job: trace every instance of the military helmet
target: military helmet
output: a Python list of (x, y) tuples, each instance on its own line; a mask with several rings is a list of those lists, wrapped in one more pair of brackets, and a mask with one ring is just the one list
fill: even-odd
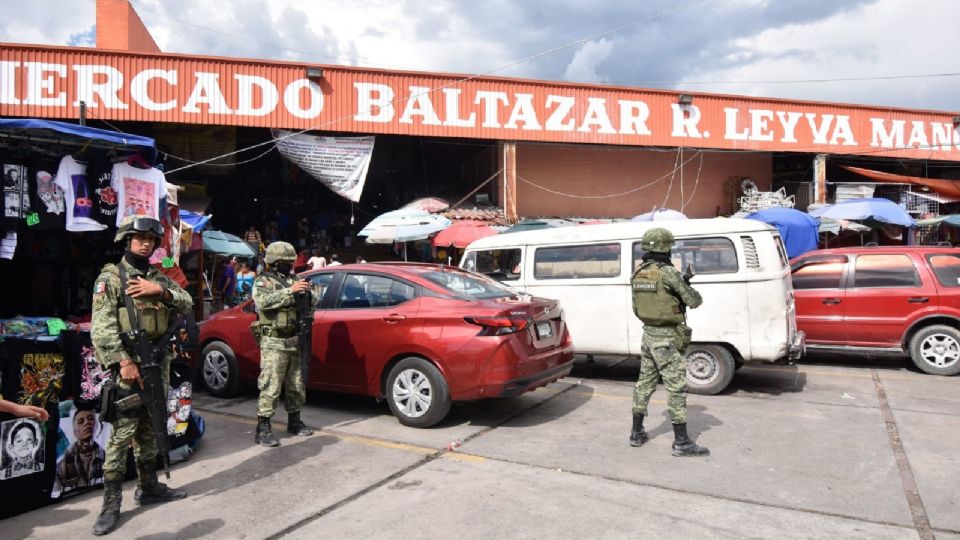
[(641, 246), (646, 252), (669, 253), (675, 242), (674, 237), (671, 232), (663, 228), (654, 228), (645, 232), (641, 241)]
[(134, 235), (140, 233), (148, 234), (157, 239), (158, 243), (163, 239), (164, 229), (162, 224), (156, 219), (146, 216), (133, 215), (123, 218), (115, 236), (115, 242), (121, 242)]
[(272, 264), (278, 261), (294, 262), (297, 256), (295, 248), (289, 243), (281, 241), (277, 241), (270, 244), (265, 251), (264, 262), (268, 264)]

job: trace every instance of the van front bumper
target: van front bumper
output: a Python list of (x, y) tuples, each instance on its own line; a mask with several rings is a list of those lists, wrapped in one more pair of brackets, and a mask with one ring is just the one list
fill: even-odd
[(805, 332), (801, 331), (797, 331), (793, 337), (793, 339), (789, 349), (788, 358), (791, 361), (797, 361), (805, 355), (806, 342), (805, 339)]

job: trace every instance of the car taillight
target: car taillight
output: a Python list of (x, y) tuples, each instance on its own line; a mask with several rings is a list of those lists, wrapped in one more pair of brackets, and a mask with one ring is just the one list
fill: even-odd
[(530, 323), (530, 319), (498, 316), (490, 317), (465, 317), (464, 320), (469, 323), (482, 327), (479, 335), (503, 335), (513, 333), (524, 329), (528, 327)]

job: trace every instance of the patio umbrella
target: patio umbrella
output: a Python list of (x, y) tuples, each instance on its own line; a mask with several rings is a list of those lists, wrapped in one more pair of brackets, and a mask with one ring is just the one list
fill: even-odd
[(431, 213), (440, 212), (449, 208), (449, 203), (442, 199), (433, 197), (417, 198), (403, 206), (404, 209), (413, 209)]
[(433, 247), (444, 247), (452, 245), (458, 248), (464, 248), (475, 240), (486, 237), (498, 234), (497, 231), (490, 227), (484, 222), (469, 220), (455, 221), (451, 226), (438, 233), (432, 240)]
[(679, 211), (665, 208), (660, 208), (651, 212), (643, 213), (632, 218), (631, 221), (667, 221), (686, 220), (689, 218), (686, 215)]
[(915, 226), (915, 221), (898, 205), (887, 199), (879, 198), (864, 198), (860, 199), (854, 199), (835, 204), (817, 208), (808, 212), (811, 216), (824, 218), (856, 220), (870, 220), (881, 223), (910, 227)]
[(551, 219), (534, 219), (524, 220), (512, 226), (502, 233), (500, 234), (505, 234), (550, 228), (573, 225), (573, 223), (562, 219)]
[(246, 258), (253, 258), (255, 255), (248, 245), (240, 238), (231, 234), (220, 231), (207, 231), (202, 234), (204, 250), (226, 256), (234, 256)]
[[(402, 208), (394, 211), (387, 212), (378, 216), (368, 223), (358, 234), (358, 236), (369, 236), (378, 229), (385, 226), (395, 226), (419, 222), (433, 219), (434, 215), (419, 209), (406, 208)], [(440, 216), (435, 216), (445, 219)]]
[(816, 249), (818, 242), (818, 220), (807, 214), (798, 210), (787, 208), (774, 207), (749, 214), (744, 218), (760, 221), (775, 226), (779, 231), (789, 258), (793, 258)]
[(419, 240), (424, 240), (434, 234), (447, 228), (450, 224), (449, 220), (441, 216), (435, 216), (435, 219), (416, 221), (412, 221), (408, 223), (396, 225), (386, 225), (378, 228), (368, 235), (366, 241), (371, 244), (382, 243), (405, 242)]
[(948, 215), (919, 220), (915, 223), (919, 226), (929, 226), (938, 225), (942, 223), (954, 227), (960, 227), (960, 215)]

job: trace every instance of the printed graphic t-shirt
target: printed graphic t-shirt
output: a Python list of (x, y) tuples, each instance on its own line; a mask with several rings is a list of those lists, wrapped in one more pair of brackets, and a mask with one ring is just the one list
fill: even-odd
[(124, 162), (113, 165), (113, 176), (119, 196), (118, 202), (119, 206), (116, 218), (117, 227), (125, 217), (132, 215), (145, 216), (160, 220), (160, 200), (166, 196), (166, 182), (163, 173), (156, 168), (144, 169), (139, 169)]
[(65, 207), (64, 190), (54, 182), (57, 164), (37, 161), (35, 173), (31, 175), (31, 184), (30, 191), (33, 198), (33, 208), (39, 218), (37, 222), (32, 224), (28, 221), (28, 228), (35, 230), (63, 230), (65, 226), (66, 211)]
[(74, 232), (99, 231), (106, 229), (106, 226), (93, 219), (94, 212), (93, 199), (96, 195), (86, 176), (86, 165), (76, 162), (71, 155), (65, 155), (61, 161), (55, 179), (55, 184), (63, 189), (66, 203), (66, 230)]
[(28, 171), (26, 166), (19, 164), (2, 164), (3, 184), (3, 222), (4, 230), (16, 231), (19, 222), (25, 218), (30, 210), (30, 205), (27, 175)]
[(94, 190), (93, 200), (94, 208), (93, 218), (100, 223), (110, 226), (117, 222), (118, 198), (116, 180), (112, 173), (113, 164), (105, 157), (98, 157), (91, 160), (86, 170), (90, 185)]

